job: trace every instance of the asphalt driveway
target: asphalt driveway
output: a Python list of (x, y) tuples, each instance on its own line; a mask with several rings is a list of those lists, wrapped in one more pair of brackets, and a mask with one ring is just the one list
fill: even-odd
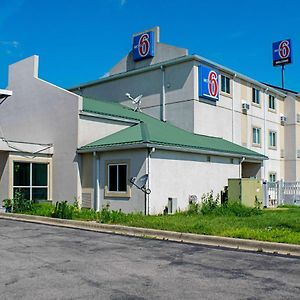
[(300, 299), (300, 259), (296, 258), (189, 245), (177, 243), (107, 234), (0, 219), (0, 299), (186, 299)]

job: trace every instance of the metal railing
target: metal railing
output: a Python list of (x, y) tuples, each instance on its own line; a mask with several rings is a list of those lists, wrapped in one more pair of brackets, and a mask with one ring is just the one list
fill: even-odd
[(273, 182), (264, 182), (263, 187), (264, 185), (264, 206), (267, 207), (276, 207), (279, 205), (300, 205), (300, 182), (294, 182), (279, 180), (281, 181)]

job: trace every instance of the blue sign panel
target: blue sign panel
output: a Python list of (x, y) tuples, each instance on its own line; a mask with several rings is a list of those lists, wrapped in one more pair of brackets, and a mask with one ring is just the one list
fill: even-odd
[(133, 57), (134, 61), (137, 61), (151, 57), (154, 57), (154, 32), (150, 31), (152, 32), (146, 32), (134, 37), (133, 40)]
[(218, 101), (219, 99), (219, 77), (218, 72), (208, 67), (207, 67), (200, 65), (198, 69), (199, 85), (199, 97), (203, 97), (209, 99), (209, 100)]
[(292, 57), (291, 40), (289, 39), (285, 39), (287, 40), (284, 40), (273, 43), (273, 66), (288, 64), (292, 62)]

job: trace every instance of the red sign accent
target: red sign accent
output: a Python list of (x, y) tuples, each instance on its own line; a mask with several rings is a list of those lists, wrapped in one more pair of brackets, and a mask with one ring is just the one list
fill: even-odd
[(279, 46), (279, 54), (281, 58), (287, 58), (289, 56), (290, 52), (289, 42), (286, 40), (285, 40), (281, 42)]
[(218, 93), (218, 89), (217, 74), (215, 71), (210, 71), (209, 75), (208, 76), (208, 86), (209, 92), (212, 97), (216, 97)]
[(139, 40), (138, 49), (140, 56), (144, 57), (148, 55), (150, 49), (149, 36), (146, 32), (145, 34), (141, 35), (140, 39)]

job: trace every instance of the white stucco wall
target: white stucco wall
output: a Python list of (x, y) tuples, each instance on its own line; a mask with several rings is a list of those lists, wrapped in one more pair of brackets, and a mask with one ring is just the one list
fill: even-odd
[(9, 156), (8, 152), (4, 152), (0, 151), (0, 208), (2, 204), (1, 201), (9, 197), (9, 190), (8, 192), (9, 181), (8, 158)]
[(147, 149), (133, 149), (131, 150), (115, 151), (98, 153), (100, 160), (100, 208), (105, 206), (108, 202), (111, 210), (117, 210), (121, 209), (124, 213), (135, 212), (140, 212), (144, 213), (145, 206), (145, 202), (144, 193), (133, 186), (130, 189), (131, 197), (113, 197), (105, 196), (105, 186), (107, 183), (107, 163), (128, 162), (129, 169), (128, 176), (128, 184), (131, 177), (135, 177), (139, 178), (147, 173), (146, 164)]
[[(115, 78), (105, 78), (100, 82), (94, 85), (83, 87), (79, 90), (73, 91), (83, 96), (98, 99), (118, 102), (133, 108), (132, 102), (124, 94), (129, 93), (134, 97), (143, 94), (141, 107), (142, 111), (149, 114), (154, 117), (160, 119), (162, 116), (162, 110), (163, 70), (158, 68), (149, 71), (127, 76)], [(178, 64), (164, 67), (164, 71), (166, 114), (167, 120), (172, 122), (178, 126), (193, 131), (192, 126), (187, 127), (178, 120), (182, 118), (182, 109), (185, 109), (187, 117), (193, 120), (193, 113), (192, 102), (195, 96), (195, 70), (193, 60)], [(188, 107), (188, 112), (185, 107)]]
[(213, 190), (215, 195), (221, 191), (227, 183), (228, 178), (239, 178), (239, 164), (237, 159), (232, 160), (228, 158), (214, 156), (210, 156), (211, 162), (206, 161), (208, 156), (197, 154), (159, 150), (158, 149), (151, 155), (150, 180), (150, 187), (152, 191), (150, 195), (150, 213), (153, 214), (161, 213), (168, 202), (169, 197), (177, 198), (178, 209), (184, 210), (188, 205), (189, 195), (196, 195), (200, 201), (202, 195)]
[(79, 121), (78, 132), (78, 148), (114, 133), (123, 129), (128, 128), (131, 124), (126, 123), (117, 121), (104, 119), (104, 118), (88, 116), (89, 115), (80, 115)]
[(1, 106), (0, 115), (2, 131), (6, 139), (28, 142), (48, 144), (53, 144), (54, 152), (52, 159), (53, 170), (51, 175), (52, 179), (52, 192), (53, 200), (68, 200), (72, 202), (75, 197), (79, 197), (78, 182), (79, 175), (76, 151), (78, 140), (78, 112), (82, 108), (81, 97), (42, 80), (38, 78), (38, 56), (33, 56), (16, 63), (9, 67), (9, 78), (8, 89), (13, 91), (13, 96), (9, 97)]

